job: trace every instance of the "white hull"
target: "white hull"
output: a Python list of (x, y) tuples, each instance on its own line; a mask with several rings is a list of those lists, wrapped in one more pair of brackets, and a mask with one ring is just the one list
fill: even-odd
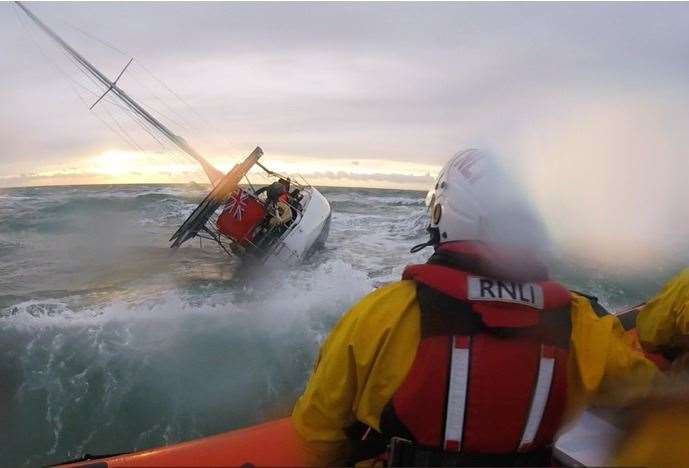
[(606, 466), (614, 453), (615, 445), (621, 435), (621, 431), (611, 423), (589, 411), (585, 411), (576, 423), (559, 438), (555, 446), (555, 457), (565, 466)]
[(331, 207), (326, 198), (314, 187), (307, 187), (302, 191), (303, 197), (302, 204), (303, 208), (300, 216), (281, 237), (271, 252), (266, 255), (264, 263), (271, 266), (284, 265), (294, 265), (303, 261), (317, 247), (323, 244), (328, 237), (331, 214)]

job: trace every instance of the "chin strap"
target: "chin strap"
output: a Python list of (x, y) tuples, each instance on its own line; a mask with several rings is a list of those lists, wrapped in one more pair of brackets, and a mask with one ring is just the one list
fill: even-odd
[(429, 246), (437, 246), (440, 242), (440, 235), (438, 227), (432, 227), (429, 225), (426, 229), (429, 234), (430, 234), (430, 238), (427, 242), (419, 244), (414, 246), (410, 249), (410, 253), (415, 253)]

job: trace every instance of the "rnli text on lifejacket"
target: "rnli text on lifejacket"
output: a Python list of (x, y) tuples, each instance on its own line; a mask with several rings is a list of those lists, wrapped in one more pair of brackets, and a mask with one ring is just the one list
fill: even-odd
[(539, 309), (543, 309), (543, 292), (540, 285), (533, 283), (521, 283), (512, 281), (492, 279), (483, 277), (468, 276), (468, 298), (472, 300), (481, 301), (490, 301), (516, 303)]

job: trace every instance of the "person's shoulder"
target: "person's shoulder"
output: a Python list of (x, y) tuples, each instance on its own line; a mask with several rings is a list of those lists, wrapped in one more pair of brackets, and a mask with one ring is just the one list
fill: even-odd
[(362, 299), (360, 302), (372, 305), (390, 301), (395, 302), (407, 300), (414, 300), (416, 297), (416, 284), (410, 280), (399, 280), (381, 285)]
[(593, 312), (589, 298), (582, 294), (578, 292), (570, 291), (571, 305), (571, 311), (572, 315), (576, 315), (581, 313), (585, 313), (589, 311)]
[(621, 324), (616, 316), (606, 311), (595, 299), (577, 292), (571, 292), (571, 300), (570, 312), (572, 327), (572, 340), (577, 341), (582, 340), (587, 343), (593, 335), (606, 334), (610, 333), (615, 328), (623, 329)]
[(686, 267), (680, 271), (675, 277), (678, 281), (689, 281), (689, 267)]
[(349, 312), (350, 318), (360, 322), (368, 323), (379, 320), (388, 321), (394, 321), (402, 314), (412, 308), (416, 303), (416, 286), (414, 282), (409, 280), (400, 280), (380, 286), (362, 298)]
[(573, 311), (584, 310), (591, 310), (597, 317), (601, 318), (610, 315), (610, 312), (601, 304), (596, 296), (573, 290), (569, 290), (570, 294), (572, 309)]
[[(676, 293), (689, 292), (689, 268), (685, 268), (678, 273), (669, 280), (662, 289), (672, 293)], [(689, 294), (686, 294), (688, 297), (689, 299)]]

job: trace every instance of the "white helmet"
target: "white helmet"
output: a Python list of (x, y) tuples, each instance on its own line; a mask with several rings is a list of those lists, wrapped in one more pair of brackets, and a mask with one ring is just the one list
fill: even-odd
[(427, 193), (426, 202), (430, 217), (429, 231), (432, 235), (429, 242), (415, 247), (412, 251), (417, 251), (428, 245), (436, 246), (441, 243), (461, 240), (480, 241), (498, 246), (532, 250), (544, 248), (546, 241), (545, 231), (540, 220), (517, 185), (499, 166), (495, 158), (489, 153), (475, 149), (469, 149), (457, 153), (441, 170), (432, 189)]

